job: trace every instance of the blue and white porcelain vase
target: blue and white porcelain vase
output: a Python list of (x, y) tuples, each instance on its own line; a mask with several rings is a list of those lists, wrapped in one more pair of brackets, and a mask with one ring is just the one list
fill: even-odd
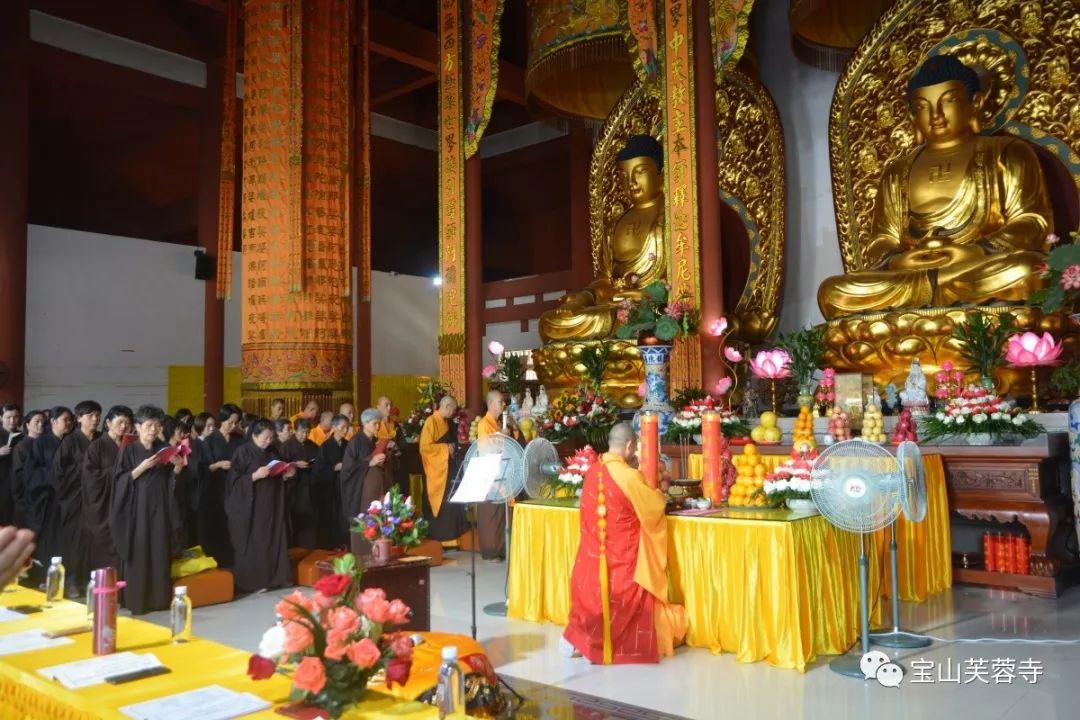
[(1080, 537), (1080, 398), (1073, 400), (1069, 407), (1069, 417), (1068, 430), (1070, 449), (1071, 470), (1070, 474), (1072, 494), (1074, 506), (1074, 517), (1078, 537)]
[(658, 415), (659, 435), (663, 437), (674, 410), (669, 401), (668, 381), (669, 361), (672, 346), (662, 345), (643, 345), (638, 348), (644, 362), (645, 372), (646, 398), (639, 412), (634, 415), (633, 424), (635, 430), (640, 430), (640, 414), (647, 411)]

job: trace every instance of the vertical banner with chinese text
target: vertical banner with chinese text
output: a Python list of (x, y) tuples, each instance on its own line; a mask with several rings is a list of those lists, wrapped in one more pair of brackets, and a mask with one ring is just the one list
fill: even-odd
[(501, 42), (501, 22), (504, 0), (472, 0), (469, 22), (469, 46), (467, 70), (467, 82), (469, 101), (467, 106), (468, 118), (465, 124), (465, 159), (470, 158), (478, 151), (480, 141), (490, 119), (497, 89), (499, 66), (499, 50)]

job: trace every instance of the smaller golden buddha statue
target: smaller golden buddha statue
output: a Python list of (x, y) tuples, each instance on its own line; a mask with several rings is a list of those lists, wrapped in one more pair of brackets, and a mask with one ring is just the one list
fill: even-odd
[(625, 148), (616, 155), (620, 176), (632, 205), (616, 222), (608, 240), (602, 247), (597, 278), (582, 291), (566, 295), (558, 307), (543, 314), (539, 322), (539, 333), (543, 342), (604, 339), (613, 336), (618, 306), (625, 300), (639, 300), (643, 288), (655, 280), (664, 278), (667, 268), (664, 239), (663, 153), (659, 141), (647, 135), (630, 136)]
[(1053, 220), (1042, 171), (1034, 150), (1019, 138), (980, 135), (979, 112), (981, 101), (979, 75), (954, 57), (942, 55), (927, 59), (908, 82), (908, 99), (919, 145), (885, 169), (876, 201), (874, 222), (863, 250), (864, 270), (828, 278), (819, 288), (818, 301), (825, 318), (830, 319), (867, 312), (1024, 300), (1041, 284), (1035, 269), (1046, 260), (1045, 240)]

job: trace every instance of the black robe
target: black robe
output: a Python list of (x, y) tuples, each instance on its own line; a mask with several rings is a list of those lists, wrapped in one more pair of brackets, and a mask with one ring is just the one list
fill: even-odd
[(341, 471), (341, 493), (343, 517), (347, 528), (351, 527), (354, 518), (367, 510), (372, 501), (381, 499), (385, 495), (384, 482), (385, 475), (383, 466), (372, 466), (368, 463), (375, 452), (376, 442), (361, 432), (351, 439), (346, 448)]
[(134, 479), (131, 473), (138, 465), (166, 446), (164, 442), (156, 441), (148, 451), (138, 440), (121, 451), (114, 473), (114, 490), (110, 519), (112, 534), (121, 562), (122, 574), (127, 585), (123, 592), (124, 604), (135, 615), (169, 608), (173, 593), (171, 562), (183, 549), (184, 528), (182, 511), (174, 493), (174, 476), (189, 476), (186, 467), (177, 475), (171, 462), (161, 463)]
[(214, 432), (204, 443), (206, 451), (205, 456), (206, 472), (200, 475), (200, 486), (198, 492), (198, 541), (207, 555), (213, 557), (221, 568), (232, 568), (234, 561), (234, 554), (229, 535), (227, 514), (225, 508), (225, 497), (229, 471), (223, 470), (209, 471), (209, 465), (224, 460), (231, 461), (233, 454), (243, 443), (243, 439), (226, 438), (219, 432)]
[(345, 442), (339, 442), (332, 436), (325, 440), (319, 448), (314, 467), (311, 494), (316, 513), (318, 542), (320, 549), (335, 549), (347, 546), (348, 540), (340, 507), (340, 484), (339, 473), (334, 467), (343, 461), (346, 446)]
[(291, 586), (292, 573), (288, 555), (288, 516), (286, 504), (286, 481), (283, 476), (268, 477), (253, 482), (252, 473), (279, 457), (272, 448), (262, 450), (249, 441), (234, 454), (229, 474), (226, 501), (231, 541), (235, 552), (234, 575), (237, 588), (247, 592)]
[(83, 504), (83, 520), (88, 542), (89, 566), (91, 570), (108, 567), (120, 569), (119, 559), (110, 529), (109, 518), (113, 494), (115, 468), (119, 454), (119, 445), (107, 434), (103, 434), (90, 443), (83, 458), (81, 474)]
[(30, 457), (30, 451), (33, 445), (33, 439), (24, 436), (23, 440), (16, 446), (12, 454), (11, 481), (11, 490), (13, 506), (13, 523), (16, 527), (25, 528), (29, 527), (28, 519), (30, 514), (27, 490), (27, 474)]
[[(12, 443), (8, 454), (0, 455), (0, 526), (6, 526), (13, 525), (15, 520), (15, 508), (13, 492), (13, 474), (14, 458), (19, 442), (24, 437), (20, 435)], [(0, 450), (8, 445), (10, 434), (0, 427)]]
[[(52, 556), (63, 556), (63, 543), (61, 534), (60, 511), (54, 481), (54, 461), (62, 441), (51, 433), (46, 432), (29, 443), (29, 452), (23, 469), (25, 501), (27, 526), (35, 533), (36, 549), (34, 555), (47, 569)], [(65, 556), (65, 571), (67, 560)]]
[(89, 560), (87, 539), (83, 515), (83, 504), (81, 473), (84, 455), (94, 438), (87, 437), (79, 428), (64, 437), (54, 459), (54, 482), (59, 515), (58, 516), (61, 545), (61, 553), (64, 558), (66, 585), (81, 592), (89, 579)]
[(308, 463), (308, 468), (297, 468), (296, 475), (286, 483), (286, 498), (289, 515), (289, 546), (314, 550), (317, 546), (317, 521), (311, 495), (312, 467), (318, 454), (318, 446), (312, 442), (302, 443), (294, 437), (279, 446), (281, 459), (287, 462), (303, 461)]

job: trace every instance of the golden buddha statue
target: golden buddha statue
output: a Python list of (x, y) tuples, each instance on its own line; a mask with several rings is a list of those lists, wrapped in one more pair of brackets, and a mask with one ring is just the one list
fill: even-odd
[(885, 168), (877, 197), (872, 228), (863, 248), (864, 270), (826, 279), (819, 289), (818, 302), (828, 320), (867, 312), (1025, 300), (1040, 284), (1035, 268), (1046, 261), (1045, 239), (1052, 225), (1052, 213), (1040, 165), (1034, 150), (1019, 138), (981, 135), (979, 120), (980, 84), (977, 73), (952, 56), (942, 55), (927, 59), (908, 82), (908, 100), (919, 146)]
[(614, 334), (617, 309), (622, 301), (640, 299), (642, 289), (655, 280), (665, 278), (667, 265), (664, 238), (663, 153), (658, 141), (649, 135), (633, 135), (616, 157), (620, 176), (632, 205), (616, 222), (608, 240), (601, 248), (598, 277), (582, 291), (566, 295), (558, 307), (543, 314), (539, 321), (539, 334), (544, 343), (568, 340), (593, 340), (609, 338)]

